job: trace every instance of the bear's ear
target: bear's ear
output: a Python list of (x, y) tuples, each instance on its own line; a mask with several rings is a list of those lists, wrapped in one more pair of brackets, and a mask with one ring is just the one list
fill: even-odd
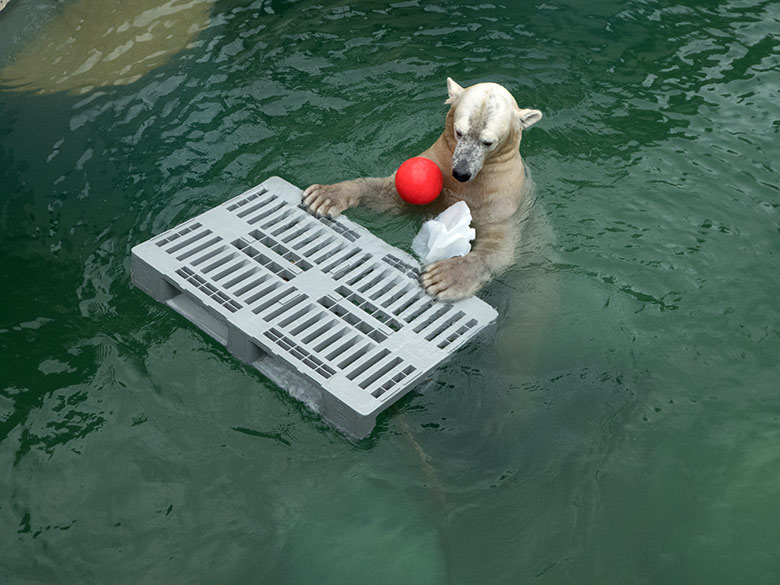
[(455, 81), (448, 77), (447, 82), (448, 93), (449, 97), (445, 102), (445, 104), (452, 104), (456, 103), (462, 94), (465, 89), (455, 82)]
[(518, 109), (516, 112), (516, 120), (521, 129), (526, 129), (538, 122), (542, 118), (542, 114), (539, 110), (531, 109)]

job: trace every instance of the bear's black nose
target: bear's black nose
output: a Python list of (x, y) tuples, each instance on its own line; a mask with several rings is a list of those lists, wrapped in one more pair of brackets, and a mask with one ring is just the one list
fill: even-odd
[(454, 178), (460, 182), (468, 182), (471, 178), (471, 173), (467, 171), (463, 171), (457, 168), (454, 168), (452, 174)]

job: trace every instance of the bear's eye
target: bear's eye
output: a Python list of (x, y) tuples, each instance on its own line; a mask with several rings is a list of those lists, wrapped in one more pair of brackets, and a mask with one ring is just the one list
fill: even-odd
[(455, 131), (455, 135), (457, 139), (461, 139), (463, 136), (463, 132), (459, 131), (461, 130), (456, 129)]
[(491, 140), (482, 140), (481, 142), (483, 146), (487, 147), (491, 147), (493, 146), (495, 142)]

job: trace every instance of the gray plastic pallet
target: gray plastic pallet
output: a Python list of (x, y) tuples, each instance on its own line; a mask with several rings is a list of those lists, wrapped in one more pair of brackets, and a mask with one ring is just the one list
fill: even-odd
[(497, 317), (497, 311), (476, 297), (453, 303), (436, 302), (424, 293), (418, 282), (419, 264), (409, 255), (393, 247), (343, 216), (335, 220), (315, 217), (301, 207), (301, 190), (276, 176), (254, 188), (132, 249), (133, 283), (159, 302), (164, 302), (228, 348), (237, 357), (250, 364), (345, 433), (360, 439), (371, 433), (377, 415), (413, 388), (423, 377)]

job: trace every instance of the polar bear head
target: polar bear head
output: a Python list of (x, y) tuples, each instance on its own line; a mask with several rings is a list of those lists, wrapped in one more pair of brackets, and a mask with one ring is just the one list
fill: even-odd
[(523, 130), (533, 125), (543, 117), (539, 110), (519, 108), (513, 96), (501, 85), (494, 83), (481, 83), (464, 88), (448, 77), (447, 82), (449, 96), (445, 103), (452, 105), (447, 120), (447, 131), (452, 132), (455, 143), (452, 159), (452, 173), (454, 178), (461, 182), (470, 181), (477, 176), (486, 160), (501, 153), (517, 150)]

